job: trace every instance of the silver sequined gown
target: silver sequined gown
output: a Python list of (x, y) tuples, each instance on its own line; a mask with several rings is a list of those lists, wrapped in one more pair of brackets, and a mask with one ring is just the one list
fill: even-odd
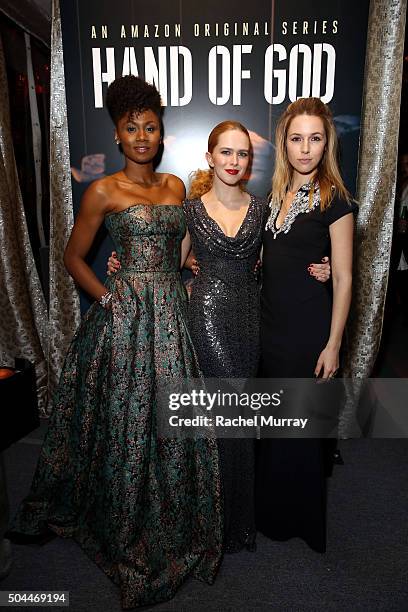
[[(266, 211), (266, 201), (251, 196), (248, 212), (236, 236), (228, 238), (208, 213), (200, 199), (188, 200), (184, 203), (184, 210), (192, 242), (192, 247), (200, 266), (200, 273), (195, 279), (192, 287), (189, 310), (189, 329), (198, 357), (200, 367), (205, 377), (238, 378), (256, 377), (259, 358), (259, 329), (260, 323), (259, 284), (254, 270), (259, 254)], [(224, 493), (225, 539), (225, 552), (233, 552), (246, 548), (254, 548), (256, 530), (254, 514), (254, 441), (247, 439), (219, 439), (222, 481)]]

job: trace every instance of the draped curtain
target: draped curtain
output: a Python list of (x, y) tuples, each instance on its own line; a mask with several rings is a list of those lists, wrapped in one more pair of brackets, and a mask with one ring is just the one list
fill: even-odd
[(14, 155), (11, 131), (10, 114), (7, 78), (2, 44), (0, 39), (0, 89), (2, 93), (0, 99), (0, 276), (0, 365), (14, 365), (14, 357), (23, 357), (35, 364), (40, 412), (45, 414), (47, 405), (48, 374), (46, 360), (48, 341), (48, 323), (46, 306), (30, 243)]
[(3, 50), (0, 42), (0, 86), (2, 93), (0, 100), (0, 331), (0, 365), (14, 365), (14, 357), (23, 357), (35, 364), (40, 414), (47, 416), (51, 409), (50, 398), (58, 380), (65, 355), (73, 334), (80, 321), (79, 300), (74, 284), (63, 266), (63, 253), (73, 222), (73, 214), (70, 175), (68, 131), (66, 112), (64, 73), (62, 55), (62, 43), (58, 1), (53, 6), (52, 46), (51, 61), (50, 174), (50, 302), (48, 314), (31, 247), (13, 151), (7, 79)]
[(370, 376), (378, 351), (381, 337), (389, 270), (392, 237), (397, 163), (402, 71), (407, 0), (372, 0), (370, 4), (359, 159), (357, 197), (359, 205), (355, 243), (354, 286), (352, 306), (347, 331), (344, 376), (350, 379), (347, 389), (347, 401), (342, 415), (340, 432), (343, 437), (359, 435), (360, 431), (355, 416), (364, 378)]
[(50, 148), (50, 293), (49, 316), (49, 348), (48, 355), (50, 372), (49, 383), (51, 391), (55, 388), (62, 367), (65, 354), (74, 333), (80, 321), (79, 297), (72, 280), (66, 271), (63, 262), (63, 254), (73, 223), (73, 212), (67, 115), (60, 13), (58, 0), (53, 0), (53, 6), (51, 52), (51, 105), (50, 128), (51, 139)]

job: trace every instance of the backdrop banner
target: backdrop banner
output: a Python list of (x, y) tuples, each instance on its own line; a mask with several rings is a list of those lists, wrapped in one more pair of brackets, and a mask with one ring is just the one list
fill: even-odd
[[(273, 167), (274, 147), (273, 143), (276, 120), (287, 105), (298, 97), (317, 96), (330, 105), (341, 141), (342, 170), (348, 188), (354, 195), (356, 188), (357, 168), (369, 0), (328, 2), (315, 0), (312, 7), (307, 0), (275, 0), (270, 3), (259, 0), (232, 8), (227, 2), (211, 0), (199, 6), (183, 0), (154, 0), (146, 4), (125, 0), (113, 6), (110, 0), (90, 0), (84, 4), (72, 0), (60, 0), (74, 211), (78, 208), (82, 193), (91, 181), (120, 169), (124, 163), (113, 137), (113, 127), (104, 106), (106, 90), (110, 82), (122, 74), (137, 74), (158, 86), (164, 103), (165, 145), (159, 171), (175, 173), (187, 183), (189, 174), (195, 169), (207, 167), (204, 156), (209, 132), (215, 124), (226, 119), (237, 119), (249, 128), (254, 149), (254, 158), (248, 190), (263, 197), (269, 192)], [(105, 278), (106, 258), (113, 246), (103, 230), (89, 260), (99, 278)], [(89, 304), (82, 296), (82, 310)]]

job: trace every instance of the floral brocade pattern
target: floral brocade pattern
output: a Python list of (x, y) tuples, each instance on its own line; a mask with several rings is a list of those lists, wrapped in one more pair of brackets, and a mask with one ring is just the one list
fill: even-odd
[(105, 310), (96, 303), (90, 308), (74, 338), (67, 356), (55, 400), (55, 406), (29, 497), (24, 502), (15, 520), (14, 530), (35, 535), (48, 527), (60, 535), (74, 538), (86, 552), (120, 587), (124, 609), (169, 600), (189, 573), (211, 584), (220, 563), (222, 540), (221, 495), (216, 441), (211, 439), (159, 440), (156, 434), (156, 380), (199, 376), (195, 353), (186, 325), (186, 295), (179, 274), (180, 243), (186, 229), (181, 206), (137, 205), (108, 216), (106, 222), (122, 264), (121, 272), (107, 280), (107, 287), (113, 293), (112, 310)]

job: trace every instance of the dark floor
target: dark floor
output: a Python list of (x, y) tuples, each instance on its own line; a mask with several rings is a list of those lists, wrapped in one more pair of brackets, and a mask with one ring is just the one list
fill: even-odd
[(372, 375), (377, 377), (390, 378), (408, 378), (408, 313), (403, 313), (400, 306), (392, 306), (386, 305), (386, 308), (381, 342), (377, 358)]
[[(341, 441), (340, 446), (345, 465), (336, 467), (329, 484), (328, 511), (328, 552), (323, 555), (313, 552), (299, 538), (283, 543), (273, 542), (259, 535), (257, 553), (244, 552), (225, 557), (216, 583), (211, 587), (191, 579), (181, 589), (172, 601), (153, 607), (158, 612), (230, 612), (243, 611), (310, 612), (314, 611), (357, 612), (408, 612), (408, 440), (359, 439)], [(57, 538), (42, 547), (13, 546), (14, 564), (11, 574), (0, 584), (0, 590), (70, 590), (70, 610), (77, 612), (120, 612), (118, 588), (91, 562), (74, 542)], [(11, 508), (12, 512), (29, 487), (45, 424), (25, 440), (11, 447), (5, 454)], [(377, 364), (377, 375), (385, 377), (408, 377), (408, 330), (397, 315), (384, 340), (381, 357)]]
[[(226, 556), (215, 584), (210, 587), (192, 579), (185, 584), (172, 601), (153, 607), (158, 611), (190, 612), (253, 611), (275, 611), (398, 612), (408, 611), (408, 440), (348, 440), (340, 443), (345, 465), (336, 467), (330, 482), (328, 506), (328, 552), (324, 555), (313, 552), (300, 540), (294, 539), (286, 543), (278, 543), (259, 536), (257, 553), (245, 552)], [(114, 612), (120, 610), (118, 590), (73, 541), (57, 538), (42, 547), (14, 546), (14, 565), (11, 574), (1, 584), (1, 590), (65, 590), (70, 592), (70, 610), (77, 612), (105, 611)], [(39, 449), (32, 439), (16, 444), (6, 454), (12, 512), (28, 488)]]

